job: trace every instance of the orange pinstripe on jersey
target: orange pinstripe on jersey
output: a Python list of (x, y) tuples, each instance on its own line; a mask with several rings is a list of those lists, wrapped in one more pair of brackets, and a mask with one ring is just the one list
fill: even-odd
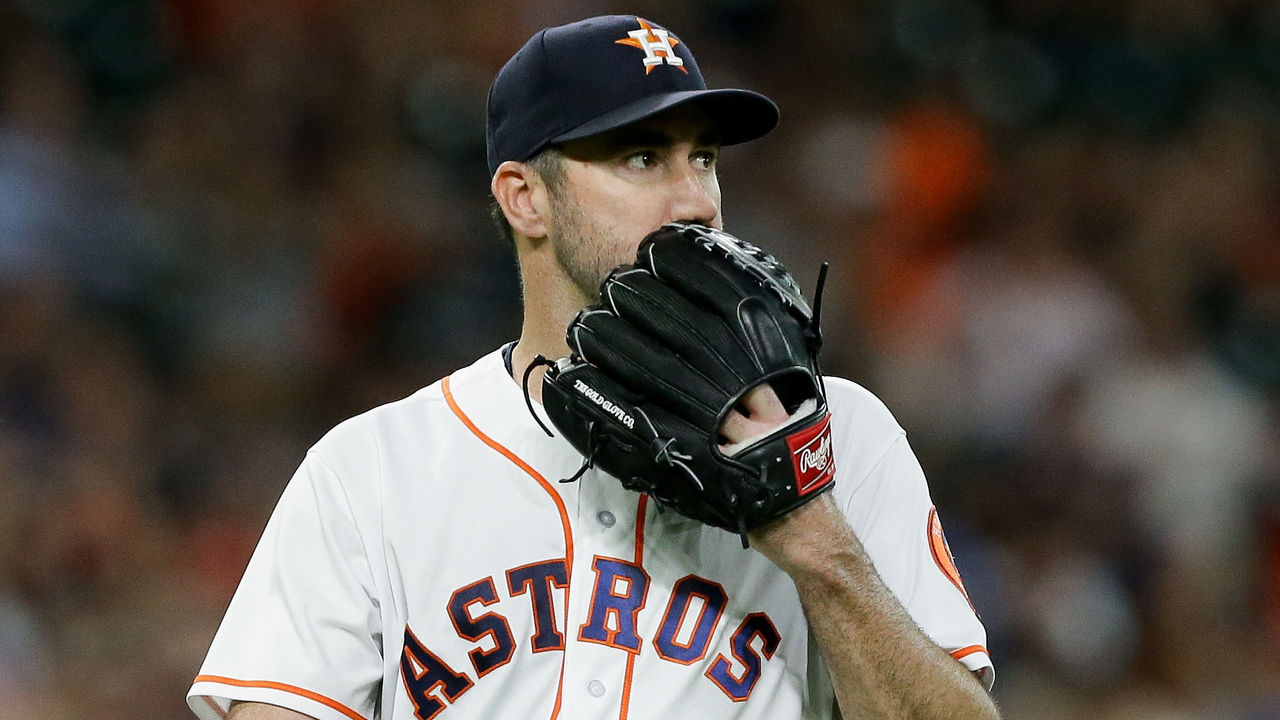
[(641, 494), (638, 500), (636, 521), (635, 526), (635, 563), (638, 565), (643, 565), (643, 552), (646, 516), (648, 495)]
[(268, 681), (249, 681), (213, 675), (198, 675), (193, 682), (211, 682), (239, 687), (272, 689), (287, 692), (322, 704), (341, 713), (352, 720), (365, 720), (365, 718), (353, 710), (338, 702), (320, 694), (301, 688), (283, 683)]
[[(444, 398), (449, 408), (464, 426), (481, 441), (510, 461), (536, 481), (552, 499), (556, 506), (560, 516), (565, 543), (566, 563), (566, 578), (571, 581), (573, 562), (573, 547), (571, 527), (567, 510), (558, 493), (546, 478), (516, 454), (481, 431), (459, 406), (451, 392), (450, 375), (442, 379), (442, 390)], [(559, 714), (562, 702), (564, 663), (562, 654), (561, 673), (551, 720), (555, 720)], [(568, 627), (568, 604), (566, 601), (564, 611), (564, 628)]]
[(970, 645), (951, 652), (949, 653), (954, 659), (959, 660), (969, 655), (976, 653), (980, 653), (989, 654), (986, 648), (980, 645)]
[[(643, 552), (645, 525), (648, 496), (643, 494), (639, 497), (635, 527), (635, 563), (639, 566), (643, 566)], [(629, 702), (636, 654), (628, 654), (621, 701), (621, 710), (619, 720), (627, 720), (629, 712)]]

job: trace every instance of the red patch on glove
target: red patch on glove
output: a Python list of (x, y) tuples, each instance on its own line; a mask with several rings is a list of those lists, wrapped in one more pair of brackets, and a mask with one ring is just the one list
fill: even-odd
[(792, 455), (793, 468), (797, 485), (797, 494), (802, 497), (816, 491), (830, 483), (834, 479), (835, 466), (832, 449), (832, 442), (830, 428), (830, 418), (829, 413), (821, 422), (787, 437), (787, 443)]

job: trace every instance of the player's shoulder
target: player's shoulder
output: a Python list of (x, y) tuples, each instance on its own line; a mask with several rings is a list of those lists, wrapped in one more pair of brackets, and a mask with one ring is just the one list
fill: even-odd
[[(446, 399), (446, 382), (469, 384), (480, 382), (493, 371), (496, 353), (484, 356), (471, 365), (439, 379), (407, 396), (372, 408), (338, 423), (311, 447), (311, 451), (327, 460), (378, 453), (380, 447), (423, 444), (456, 426)], [(500, 366), (500, 357), (495, 362)]]
[(377, 441), (380, 437), (394, 436), (403, 428), (419, 425), (424, 419), (428, 421), (438, 405), (443, 401), (439, 388), (440, 379), (430, 385), (422, 388), (405, 397), (379, 405), (339, 422), (315, 443), (311, 451), (324, 454), (349, 450), (356, 446)]
[(830, 410), (833, 416), (842, 419), (845, 423), (867, 429), (875, 429), (892, 434), (900, 434), (904, 431), (885, 403), (871, 391), (856, 382), (837, 376), (824, 376), (824, 385)]
[(843, 378), (828, 376), (824, 378), (829, 410), (832, 418), (833, 440), (837, 449), (837, 467), (847, 482), (856, 482), (867, 475), (886, 454), (893, 445), (904, 438), (905, 432), (885, 404), (874, 394), (863, 386)]

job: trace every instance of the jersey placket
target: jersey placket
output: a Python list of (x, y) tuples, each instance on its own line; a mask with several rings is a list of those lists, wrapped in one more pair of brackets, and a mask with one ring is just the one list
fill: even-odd
[(575, 552), (570, 591), (564, 675), (561, 688), (562, 700), (561, 718), (627, 718), (630, 684), (637, 655), (644, 645), (639, 626), (641, 612), (648, 604), (649, 579), (643, 568), (643, 527), (637, 533), (637, 511), (643, 511), (643, 498), (622, 488), (615, 479), (593, 470), (577, 481), (577, 508), (572, 512)]

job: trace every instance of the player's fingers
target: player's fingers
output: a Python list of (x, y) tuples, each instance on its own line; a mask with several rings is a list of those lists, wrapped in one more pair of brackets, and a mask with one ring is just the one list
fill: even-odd
[(735, 408), (727, 414), (719, 430), (720, 434), (724, 440), (721, 444), (722, 450), (731, 451), (731, 447), (768, 434), (787, 423), (790, 417), (777, 395), (768, 384), (758, 386), (748, 392)]
[(749, 390), (739, 404), (744, 407), (748, 416), (757, 422), (770, 422), (781, 423), (786, 421), (789, 416), (774, 388), (768, 384), (763, 384)]

